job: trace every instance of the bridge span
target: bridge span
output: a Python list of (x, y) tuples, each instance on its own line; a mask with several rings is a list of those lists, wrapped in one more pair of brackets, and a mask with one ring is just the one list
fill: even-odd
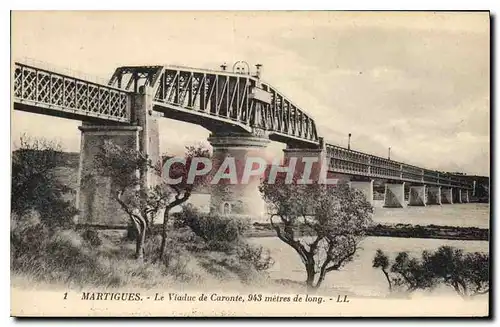
[[(95, 179), (90, 186), (85, 176), (92, 168), (93, 156), (104, 139), (111, 139), (120, 145), (136, 147), (155, 160), (160, 160), (158, 119), (164, 117), (200, 125), (211, 132), (209, 139), (214, 151), (214, 159), (229, 155), (244, 159), (249, 150), (256, 151), (265, 147), (271, 140), (287, 144), (285, 155), (318, 156), (326, 164), (330, 173), (347, 176), (352, 187), (360, 189), (373, 202), (373, 179), (385, 180), (385, 207), (405, 207), (405, 185), (409, 192), (409, 205), (419, 205), (468, 202), (472, 185), (466, 180), (458, 176), (411, 165), (326, 143), (318, 134), (314, 119), (276, 88), (261, 79), (260, 64), (253, 75), (243, 67), (232, 72), (225, 70), (210, 70), (168, 65), (142, 66), (126, 66), (117, 68), (108, 83), (100, 83), (38, 65), (15, 61), (12, 68), (13, 90), (13, 109), (82, 121), (82, 143), (77, 204), (85, 223), (102, 223), (98, 212), (115, 210), (113, 204), (101, 199), (109, 198), (110, 181)], [(250, 185), (229, 191), (216, 185), (212, 190), (211, 208), (222, 211), (224, 205), (230, 204), (234, 214), (252, 215), (262, 212), (263, 204), (256, 185)], [(153, 183), (153, 179), (149, 176), (146, 183)], [(97, 193), (101, 200), (95, 201)]]

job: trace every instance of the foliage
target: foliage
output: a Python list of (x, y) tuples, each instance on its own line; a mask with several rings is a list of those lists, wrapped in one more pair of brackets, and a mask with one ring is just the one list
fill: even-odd
[(115, 253), (124, 253), (124, 249), (114, 252), (108, 248), (104, 248), (104, 244), (96, 247), (87, 242), (78, 234), (71, 230), (58, 229), (51, 233), (35, 216), (29, 217), (18, 217), (11, 225), (11, 269), (15, 277), (19, 276), (26, 277), (37, 282), (62, 283), (67, 286), (73, 284), (83, 287), (119, 287), (135, 285), (142, 287), (148, 287), (164, 285), (167, 278), (163, 275), (164, 271), (159, 267), (152, 265), (137, 265), (136, 261), (119, 256)]
[(228, 216), (223, 216), (215, 213), (203, 214), (191, 206), (184, 206), (182, 211), (176, 220), (176, 226), (180, 227), (187, 226), (199, 237), (205, 241), (209, 248), (219, 250), (223, 250), (231, 247), (234, 243), (238, 242), (244, 233), (249, 230), (250, 226), (249, 221), (243, 218), (235, 218)]
[(145, 177), (148, 171), (160, 176), (162, 175), (162, 168), (160, 162), (154, 162), (144, 154), (134, 149), (124, 148), (110, 142), (105, 142), (96, 158), (96, 166), (100, 174), (111, 177), (116, 186), (114, 198), (127, 214), (135, 230), (136, 240), (136, 255), (138, 259), (143, 259), (144, 253), (144, 245), (147, 234), (150, 229), (154, 219), (160, 211), (164, 211), (163, 218), (162, 241), (158, 249), (159, 259), (163, 256), (167, 242), (167, 233), (169, 218), (169, 213), (171, 209), (182, 204), (188, 200), (197, 183), (187, 183), (188, 168), (193, 157), (198, 156), (208, 156), (208, 150), (201, 147), (190, 146), (186, 150), (186, 165), (174, 165), (169, 172), (170, 178), (181, 177), (181, 182), (177, 184), (168, 184), (160, 178), (158, 184), (148, 188), (144, 186)]
[(432, 272), (436, 279), (448, 286), (453, 288), (460, 296), (467, 297), (487, 293), (489, 290), (489, 255), (478, 252), (464, 254), (463, 250), (447, 246), (443, 246), (433, 253), (425, 253), (426, 260), (424, 264), (427, 269)]
[(275, 262), (271, 256), (269, 250), (264, 251), (264, 248), (261, 246), (257, 246), (251, 245), (247, 243), (242, 243), (237, 249), (237, 256), (240, 260), (251, 263), (257, 271), (263, 271), (267, 270), (273, 266)]
[(14, 151), (12, 155), (12, 181), (11, 210), (18, 218), (33, 210), (39, 212), (40, 218), (46, 226), (52, 229), (60, 227), (70, 227), (73, 223), (73, 218), (77, 212), (73, 205), (68, 201), (64, 200), (64, 194), (74, 191), (57, 181), (54, 171), (61, 163), (62, 156), (61, 147), (58, 143), (42, 139), (32, 139), (23, 134), (20, 140), (19, 148)]
[(142, 186), (148, 166), (154, 166), (147, 157), (135, 149), (129, 148), (123, 148), (109, 141), (105, 141), (100, 150), (95, 157), (95, 167), (98, 175), (110, 177), (113, 184), (112, 196), (127, 215), (136, 232), (136, 257), (141, 261), (144, 257), (144, 243), (151, 218), (160, 207), (153, 201), (159, 197), (156, 193), (157, 189), (151, 190), (147, 190)]
[(97, 231), (95, 230), (89, 229), (87, 229), (80, 234), (80, 235), (84, 241), (88, 242), (91, 246), (97, 247), (101, 245), (102, 245), (102, 241)]
[(396, 257), (391, 267), (391, 272), (396, 274), (393, 280), (393, 285), (400, 287), (406, 287), (408, 293), (419, 289), (433, 288), (436, 284), (432, 272), (428, 270), (424, 263), (423, 263), (425, 259), (419, 260), (415, 258), (411, 258), (407, 252), (400, 252)]
[(388, 272), (389, 264), (389, 259), (385, 253), (383, 253), (383, 251), (379, 249), (377, 249), (376, 254), (373, 260), (372, 265), (373, 268), (380, 268), (384, 274), (388, 283), (389, 289), (389, 291), (392, 291), (392, 282)]
[(261, 246), (256, 246), (248, 243), (244, 235), (250, 228), (249, 220), (241, 217), (224, 216), (211, 213), (207, 214), (201, 213), (191, 206), (185, 206), (182, 211), (178, 216), (175, 223), (176, 228), (188, 227), (196, 236), (204, 242), (207, 251), (218, 251), (223, 252), (232, 257), (237, 261), (250, 264), (252, 268), (258, 271), (263, 271), (268, 269), (275, 263), (271, 257), (268, 250), (265, 251)]
[[(290, 246), (297, 252), (305, 266), (307, 275), (306, 284), (309, 289), (316, 289), (321, 285), (327, 273), (339, 269), (353, 258), (358, 248), (359, 244), (371, 222), (372, 207), (361, 192), (352, 189), (345, 183), (334, 185), (288, 183), (283, 179), (278, 179), (275, 183), (271, 184), (264, 181), (260, 189), (272, 213), (270, 220), (272, 226), (281, 240)], [(311, 242), (301, 238), (301, 233), (314, 236)]]
[[(420, 289), (422, 290), (435, 288), (438, 284), (443, 284), (453, 288), (461, 297), (468, 297), (487, 293), (489, 289), (489, 256), (483, 253), (477, 252), (464, 254), (463, 250), (448, 246), (442, 246), (434, 252), (422, 251), (421, 259), (411, 258), (407, 252), (400, 252), (391, 264), (388, 257), (379, 249), (376, 254), (373, 260), (373, 267), (381, 269), (386, 277), (390, 291), (396, 290), (410, 292)], [(387, 270), (390, 265), (390, 274)]]

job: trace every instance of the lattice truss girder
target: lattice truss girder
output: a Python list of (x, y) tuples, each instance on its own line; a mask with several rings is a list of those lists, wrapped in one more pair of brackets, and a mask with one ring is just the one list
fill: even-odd
[[(117, 69), (110, 83), (118, 87), (125, 87), (130, 91), (136, 91), (143, 85), (149, 85), (153, 87), (154, 93), (154, 101), (187, 110), (193, 110), (193, 115), (198, 112), (227, 120), (228, 119), (250, 127), (254, 127), (304, 140), (318, 142), (318, 137), (314, 121), (287, 98), (267, 84), (261, 84), (254, 76), (224, 72), (194, 69), (186, 67), (166, 66), (145, 66), (143, 67), (121, 67)], [(269, 97), (269, 101), (262, 101), (256, 98), (254, 93), (258, 88), (266, 92)]]
[(218, 117), (226, 119), (230, 119), (242, 124), (254, 127), (258, 124), (255, 113), (257, 109), (255, 103), (250, 99), (249, 94), (251, 88), (255, 83), (254, 79), (247, 75), (240, 76), (177, 70), (165, 69), (163, 74), (159, 77), (154, 99), (159, 102), (165, 103), (187, 109), (198, 111)]
[(423, 183), (441, 186), (454, 187), (471, 188), (470, 184), (466, 182), (442, 173), (413, 166), (387, 159), (327, 144), (326, 149), (329, 166), (329, 170), (336, 172), (369, 177), (380, 178), (410, 182)]
[(73, 113), (80, 116), (86, 116), (95, 117), (112, 121), (129, 122), (130, 118), (128, 107), (128, 93), (118, 89), (108, 86), (83, 80), (73, 77), (18, 63), (16, 63), (14, 69), (14, 102), (31, 105), (37, 107)]
[(270, 104), (264, 106), (262, 115), (263, 119), (262, 120), (265, 128), (284, 134), (306, 139), (309, 140), (318, 140), (317, 132), (314, 120), (308, 116), (305, 112), (300, 109), (281, 93), (269, 85), (263, 83), (261, 88), (265, 91), (270, 93)]

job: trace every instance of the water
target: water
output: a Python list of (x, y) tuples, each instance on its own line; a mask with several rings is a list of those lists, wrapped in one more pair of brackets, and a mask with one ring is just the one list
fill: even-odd
[(383, 201), (374, 201), (374, 215), (373, 219), (375, 223), (383, 223), (398, 224), (396, 223), (419, 225), (429, 225), (431, 224), (445, 226), (477, 227), (484, 228), (489, 228), (489, 222), (490, 208), (488, 203), (447, 204), (439, 205), (430, 205), (425, 207), (409, 206), (403, 209), (395, 208), (382, 208)]
[[(345, 291), (359, 295), (374, 296), (385, 295), (387, 291), (387, 283), (383, 274), (380, 270), (372, 268), (372, 260), (377, 249), (381, 249), (393, 259), (399, 251), (407, 251), (416, 256), (420, 256), (422, 250), (434, 250), (443, 245), (454, 246), (472, 252), (477, 251), (488, 252), (488, 241), (468, 241), (425, 239), (417, 239), (382, 237), (368, 237), (362, 241), (353, 261), (346, 264), (341, 270), (330, 272), (325, 279), (323, 287)], [(274, 236), (265, 238), (254, 238), (250, 240), (270, 250), (271, 255), (276, 262), (269, 272), (272, 279), (287, 279), (295, 281), (304, 281), (306, 277), (304, 267), (297, 253), (289, 246)]]
[[(393, 259), (399, 251), (407, 251), (415, 256), (419, 256), (423, 250), (434, 250), (443, 245), (448, 245), (463, 249), (468, 252), (488, 252), (489, 243), (485, 241), (470, 241), (430, 239), (380, 237), (368, 237), (362, 241), (354, 259), (338, 271), (329, 272), (324, 283), (324, 287), (350, 292), (358, 295), (377, 296), (388, 294), (387, 283), (383, 274), (380, 270), (372, 268), (372, 260), (377, 249), (381, 249)], [(383, 208), (376, 204), (374, 219), (376, 223), (404, 223), (425, 225), (429, 224), (459, 226), (473, 226), (487, 228), (489, 224), (489, 204), (475, 204), (460, 204), (420, 207), (410, 207), (403, 209), (395, 209)], [(253, 238), (251, 241), (270, 250), (272, 256), (276, 262), (269, 272), (273, 279), (288, 279), (296, 281), (304, 281), (306, 277), (304, 267), (297, 253), (289, 246), (276, 237)]]

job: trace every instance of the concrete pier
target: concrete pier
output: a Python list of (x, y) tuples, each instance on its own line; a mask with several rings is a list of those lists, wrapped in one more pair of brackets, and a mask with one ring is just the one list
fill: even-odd
[(454, 203), (462, 203), (462, 190), (460, 189), (455, 189), (455, 191), (453, 195), (454, 195)]
[[(96, 166), (94, 158), (100, 152), (105, 141), (109, 141), (125, 150), (136, 150), (147, 156), (153, 162), (160, 163), (159, 144), (158, 117), (151, 111), (153, 95), (151, 87), (141, 87), (138, 93), (133, 94), (130, 105), (136, 122), (140, 126), (108, 125), (101, 125), (86, 123), (79, 127), (81, 135), (80, 161), (78, 175), (78, 189), (76, 199), (76, 207), (79, 211), (76, 223), (112, 225), (127, 224), (127, 215), (121, 208), (114, 198), (117, 190), (116, 183), (106, 176), (102, 176)], [(158, 184), (159, 179), (158, 175), (148, 168), (142, 176), (141, 185), (145, 188)]]
[(404, 192), (404, 182), (402, 183), (389, 183), (385, 184), (384, 207), (389, 208), (402, 208), (406, 207)]
[(411, 186), (410, 188), (409, 201), (408, 205), (411, 206), (426, 206), (426, 187), (425, 185), (421, 185), (419, 186)]
[(94, 158), (98, 153), (106, 140), (111, 142), (123, 148), (140, 150), (140, 141), (139, 134), (143, 128), (136, 126), (91, 126), (87, 125), (78, 127), (81, 131), (81, 142), (79, 174), (79, 184), (76, 207), (79, 211), (78, 220), (78, 224), (103, 224), (108, 225), (125, 224), (127, 221), (123, 219), (126, 214), (122, 210), (117, 201), (113, 199), (115, 191), (114, 181), (109, 177), (101, 175), (95, 165)]
[(467, 190), (461, 190), (461, 201), (462, 199), (461, 203), (469, 203), (469, 191)]
[(441, 205), (441, 187), (435, 186), (429, 186), (428, 189), (427, 204), (434, 205)]
[(351, 188), (361, 191), (365, 196), (367, 201), (372, 205), (373, 205), (373, 180), (370, 180), (366, 181), (350, 181), (349, 184)]
[(261, 180), (261, 176), (250, 176), (248, 182), (242, 183), (243, 172), (247, 158), (251, 157), (264, 159), (263, 154), (264, 149), (270, 141), (265, 137), (260, 137), (248, 135), (234, 135), (211, 135), (208, 139), (213, 148), (212, 167), (212, 172), (216, 173), (227, 158), (234, 159), (235, 167), (228, 166), (228, 169), (236, 168), (236, 183), (227, 178), (222, 178), (211, 184), (211, 193), (210, 208), (211, 212), (216, 212), (222, 214), (241, 215), (246, 216), (253, 220), (261, 220), (266, 214), (266, 206), (259, 189)]
[(453, 189), (451, 188), (443, 188), (441, 192), (441, 202), (444, 204), (453, 204)]

